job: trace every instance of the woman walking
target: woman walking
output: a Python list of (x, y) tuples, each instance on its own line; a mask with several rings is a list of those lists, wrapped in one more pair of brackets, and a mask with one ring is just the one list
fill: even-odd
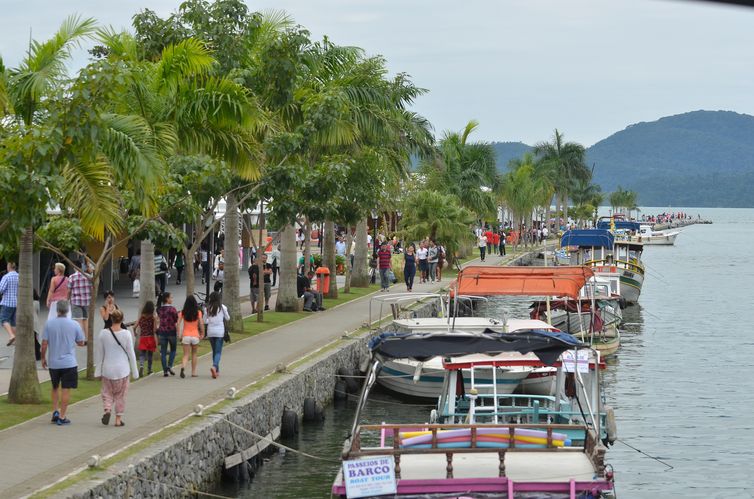
[(138, 380), (139, 374), (137, 368), (132, 335), (127, 329), (122, 328), (123, 313), (116, 309), (110, 315), (112, 326), (100, 331), (98, 339), (95, 343), (95, 377), (101, 377), (101, 393), (104, 409), (104, 413), (101, 420), (104, 425), (109, 425), (112, 409), (115, 409), (115, 426), (121, 427), (126, 425), (122, 419), (125, 410), (126, 400), (129, 384), (129, 375)]
[(180, 285), (182, 281), (182, 277), (183, 271), (185, 267), (185, 262), (184, 255), (182, 250), (178, 250), (174, 262), (174, 266), (176, 270), (176, 285)]
[(204, 338), (204, 325), (202, 319), (202, 313), (199, 309), (196, 299), (193, 295), (189, 295), (186, 299), (182, 310), (179, 315), (178, 324), (178, 328), (181, 332), (181, 342), (183, 346), (183, 353), (180, 374), (180, 378), (185, 378), (185, 369), (189, 359), (191, 359), (192, 377), (197, 377), (197, 351), (200, 340)]
[(445, 247), (440, 244), (437, 244), (437, 251), (438, 249), (437, 256), (437, 282), (441, 282), (442, 278), (442, 270), (444, 266), (445, 262)]
[(415, 247), (413, 243), (406, 248), (406, 252), (404, 254), (404, 280), (406, 284), (408, 293), (412, 291), (414, 279), (416, 274), (416, 262)]
[(428, 269), (428, 277), (434, 284), (436, 277), (436, 271), (438, 259), (438, 250), (436, 245), (434, 241), (430, 240), (429, 245), (427, 257)]
[(114, 293), (111, 289), (104, 292), (104, 297), (105, 303), (100, 309), (100, 313), (103, 320), (105, 329), (112, 327), (112, 314), (115, 310), (119, 310), (119, 308), (115, 302)]
[(138, 347), (139, 353), (139, 375), (143, 377), (143, 371), (145, 359), (147, 359), (148, 375), (152, 374), (153, 355), (156, 350), (156, 332), (159, 327), (159, 319), (155, 311), (154, 301), (148, 300), (145, 304), (138, 320), (136, 330), (139, 337), (139, 343)]
[[(48, 317), (48, 321), (57, 317), (57, 312), (56, 303), (60, 300), (68, 300), (68, 288), (67, 284), (68, 280), (65, 274), (65, 265), (59, 262), (54, 264), (54, 274), (50, 281), (46, 303), (49, 310)], [(70, 308), (67, 317), (71, 318)]]
[(221, 303), (221, 295), (216, 292), (212, 292), (209, 296), (208, 302), (207, 315), (205, 319), (206, 327), (206, 333), (212, 349), (212, 366), (210, 370), (213, 379), (219, 377), (219, 366), (221, 358), (225, 331), (225, 321), (229, 321), (230, 317), (226, 306)]
[[(164, 378), (175, 374), (172, 369), (176, 355), (177, 343), (177, 334), (176, 327), (178, 320), (178, 312), (172, 304), (173, 300), (172, 296), (170, 292), (165, 292), (160, 295), (157, 304), (157, 312), (159, 320), (158, 335), (162, 368)], [(168, 354), (168, 346), (169, 348), (169, 357)]]

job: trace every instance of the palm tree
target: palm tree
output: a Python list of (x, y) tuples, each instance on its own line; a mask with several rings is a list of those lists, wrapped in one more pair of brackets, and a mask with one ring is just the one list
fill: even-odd
[(419, 241), (427, 237), (441, 242), (446, 248), (449, 264), (453, 263), (456, 253), (463, 245), (472, 239), (471, 225), (474, 221), (473, 213), (459, 205), (457, 198), (449, 194), (443, 194), (427, 188), (408, 194), (402, 205), (403, 217), (400, 223), (404, 241)]
[(619, 185), (616, 190), (609, 195), (609, 201), (615, 213), (625, 213), (627, 210), (629, 219), (632, 210), (638, 209), (637, 198), (639, 197), (635, 191), (625, 190)]
[(563, 135), (556, 129), (553, 136), (552, 142), (540, 142), (534, 145), (533, 151), (541, 160), (550, 164), (556, 175), (556, 189), (560, 199), (558, 205), (562, 206), (564, 219), (568, 221), (568, 210), (569, 194), (575, 181), (582, 179), (591, 179), (591, 172), (585, 164), (585, 148), (580, 144), (573, 142), (564, 142)]
[(478, 122), (470, 120), (461, 132), (445, 132), (437, 146), (435, 154), (420, 165), (420, 173), (426, 177), (428, 187), (455, 195), (460, 201), (461, 205), (483, 218), (494, 213), (496, 208), (492, 191), (496, 188), (499, 180), (496, 168), (496, 158), (494, 150), (491, 145), (483, 142), (473, 143), (469, 142), (469, 136), (478, 128)]
[(577, 220), (581, 220), (583, 226), (583, 221), (594, 218), (600, 204), (604, 198), (600, 186), (587, 180), (579, 180), (575, 185), (571, 195), (575, 206), (579, 213)]
[[(545, 197), (543, 193), (545, 188), (537, 185), (535, 174), (535, 161), (532, 155), (527, 154), (522, 159), (512, 160), (509, 166), (510, 171), (504, 176), (500, 192), (503, 199), (513, 215), (513, 229), (523, 236), (521, 229), (523, 225), (530, 227), (530, 221), (533, 210)], [(518, 237), (517, 242), (526, 241), (525, 237)]]

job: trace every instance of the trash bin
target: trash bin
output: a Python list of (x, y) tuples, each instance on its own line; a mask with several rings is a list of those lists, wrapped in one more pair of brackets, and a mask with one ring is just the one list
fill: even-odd
[(318, 267), (315, 273), (317, 277), (317, 291), (321, 292), (325, 296), (327, 296), (329, 292), (330, 277), (330, 273), (329, 268), (325, 267)]

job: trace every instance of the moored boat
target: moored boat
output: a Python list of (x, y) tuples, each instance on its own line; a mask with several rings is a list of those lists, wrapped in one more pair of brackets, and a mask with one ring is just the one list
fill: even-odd
[[(612, 468), (605, 462), (606, 448), (601, 439), (603, 422), (599, 415), (602, 409), (599, 393), (599, 368), (595, 375), (596, 383), (584, 383), (589, 362), (580, 362), (582, 345), (571, 336), (547, 331), (536, 331), (508, 334), (490, 331), (482, 333), (443, 333), (381, 334), (370, 341), (370, 363), (350, 434), (344, 443), (342, 456), (343, 464), (332, 486), (333, 497), (367, 497), (388, 494), (392, 497), (520, 497), (525, 494), (545, 495), (552, 498), (608, 495), (614, 492)], [(560, 362), (562, 390), (581, 391), (583, 409), (563, 408), (559, 415), (541, 410), (534, 396), (527, 417), (522, 419), (523, 405), (516, 409), (517, 414), (501, 411), (499, 394), (493, 394), (495, 411), (488, 410), (490, 397), (476, 390), (464, 393), (458, 380), (472, 357), (488, 358), (492, 355), (508, 354), (510, 358), (545, 365), (555, 365), (565, 350), (573, 352), (572, 374), (565, 374), (566, 360)], [(420, 362), (433, 357), (451, 359), (444, 363), (446, 390), (435, 413), (439, 421), (434, 424), (403, 420), (396, 414), (397, 421), (379, 425), (362, 425), (360, 419), (371, 389), (379, 376), (383, 362), (398, 358), (407, 358)], [(595, 404), (591, 404), (593, 392), (598, 394)]]

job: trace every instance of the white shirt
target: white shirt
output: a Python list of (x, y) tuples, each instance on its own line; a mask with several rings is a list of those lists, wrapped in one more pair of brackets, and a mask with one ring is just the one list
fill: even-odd
[(122, 348), (118, 344), (111, 333), (109, 329), (103, 329), (99, 334), (95, 343), (95, 377), (103, 376), (102, 377), (114, 380), (125, 378), (130, 374), (136, 380), (139, 376), (134, 349), (133, 338), (130, 331), (123, 329), (114, 332)]
[(335, 244), (335, 248), (336, 254), (343, 256), (344, 254), (345, 256), (346, 246), (346, 245), (344, 241), (339, 241)]
[(481, 235), (479, 238), (478, 242), (478, 246), (480, 247), (484, 247), (487, 246), (487, 239), (485, 235)]
[(419, 260), (423, 260), (427, 259), (428, 253), (428, 249), (426, 248), (421, 247), (416, 250), (417, 259)]
[(222, 313), (212, 316), (208, 313), (205, 319), (207, 334), (208, 337), (224, 337), (224, 327), (223, 320), (231, 320), (226, 306), (221, 304)]

